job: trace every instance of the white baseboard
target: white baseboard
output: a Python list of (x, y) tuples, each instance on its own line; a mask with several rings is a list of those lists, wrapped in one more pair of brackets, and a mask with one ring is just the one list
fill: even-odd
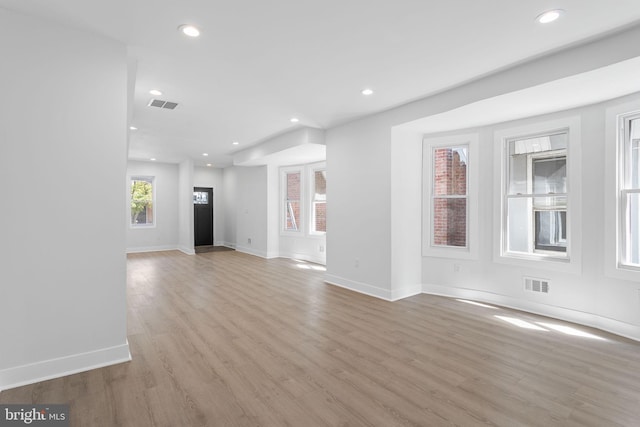
[(94, 369), (130, 361), (131, 359), (128, 341), (125, 344), (93, 351), (39, 362), (6, 369), (0, 371), (0, 391), (74, 374)]
[(401, 288), (392, 290), (391, 292), (392, 296), (391, 301), (395, 301), (414, 296), (422, 293), (422, 287), (421, 283), (416, 285), (406, 286)]
[(391, 301), (392, 295), (389, 290), (373, 286), (365, 283), (359, 282), (328, 274), (325, 277), (325, 282), (337, 286), (361, 293), (386, 300)]
[(408, 286), (398, 289), (390, 290), (377, 287), (368, 284), (347, 279), (338, 276), (327, 274), (324, 279), (327, 283), (388, 301), (394, 301), (423, 293), (448, 297), (465, 299), (488, 303), (571, 322), (598, 329), (628, 338), (640, 342), (640, 326), (603, 316), (562, 307), (553, 306), (530, 301), (525, 301), (515, 298), (491, 292), (429, 284)]
[(190, 255), (195, 255), (195, 250), (193, 247), (189, 247), (179, 246), (177, 249), (185, 254)]
[(318, 264), (326, 265), (326, 257), (310, 255), (308, 254), (295, 253), (281, 252), (278, 257), (293, 259), (301, 260)]
[(264, 258), (268, 258), (268, 254), (264, 251), (260, 251), (250, 247), (246, 247), (237, 245), (235, 248), (236, 251), (239, 252)]
[(178, 250), (178, 247), (175, 245), (162, 245), (160, 246), (137, 247), (128, 248), (126, 249), (126, 253), (135, 253), (154, 252), (163, 251)]
[(567, 308), (548, 305), (530, 301), (525, 301), (499, 294), (477, 290), (429, 284), (423, 286), (423, 293), (455, 298), (460, 298), (492, 304), (567, 321), (599, 329), (640, 342), (640, 326), (631, 324), (595, 314)]
[(343, 278), (338, 276), (327, 274), (325, 277), (325, 282), (337, 286), (357, 292), (389, 301), (395, 301), (423, 293), (422, 292), (422, 285), (420, 284), (402, 287), (398, 289), (390, 290), (377, 287), (367, 284)]

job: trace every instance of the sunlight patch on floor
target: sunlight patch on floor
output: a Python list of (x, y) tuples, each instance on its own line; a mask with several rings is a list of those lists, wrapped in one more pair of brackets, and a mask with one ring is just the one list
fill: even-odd
[(469, 304), (487, 308), (494, 309), (498, 309), (498, 307), (493, 306), (478, 302), (469, 300), (460, 299), (456, 299), (457, 301)]

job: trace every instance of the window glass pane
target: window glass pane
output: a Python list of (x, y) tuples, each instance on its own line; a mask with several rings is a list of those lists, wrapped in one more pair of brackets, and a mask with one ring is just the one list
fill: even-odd
[[(528, 194), (532, 191), (530, 185), (532, 184), (531, 177), (532, 173), (529, 169), (530, 158), (536, 161), (543, 161), (545, 152), (552, 156), (553, 151), (565, 150), (567, 146), (568, 133), (561, 133), (530, 138), (518, 139), (508, 141), (508, 164), (509, 168), (508, 187), (508, 194)], [(555, 170), (556, 174), (561, 173), (562, 179), (558, 176), (552, 177), (558, 181), (554, 186), (560, 186), (565, 188), (564, 190), (555, 192), (566, 192), (566, 161), (565, 162), (565, 169), (562, 171)], [(544, 175), (553, 173), (553, 165), (546, 165), (548, 170), (539, 172)], [(550, 191), (539, 191), (546, 194)], [(561, 164), (556, 166), (561, 168)]]
[(552, 158), (536, 159), (532, 161), (533, 175), (533, 194), (566, 193), (566, 156)]
[(286, 173), (287, 181), (287, 200), (300, 200), (300, 186), (301, 174), (298, 172), (294, 173)]
[(200, 192), (194, 191), (193, 196), (193, 200), (194, 204), (204, 204), (204, 205), (208, 204), (208, 192)]
[(323, 171), (315, 171), (314, 176), (314, 200), (326, 200), (326, 171), (322, 170)]
[(314, 231), (319, 232), (326, 232), (326, 202), (315, 202), (313, 207), (314, 211)]
[(447, 246), (466, 247), (467, 203), (466, 198), (433, 198), (433, 245)]
[(301, 192), (301, 172), (293, 172), (289, 173), (286, 173), (286, 183), (285, 218), (284, 230), (295, 231), (300, 230), (301, 222), (301, 206), (300, 202)]
[(566, 211), (558, 210), (535, 210), (535, 248), (538, 250), (545, 250), (561, 252), (566, 252)]
[(635, 189), (640, 188), (640, 166), (639, 162), (640, 150), (640, 118), (636, 119), (630, 120), (629, 125), (630, 147), (631, 151), (630, 156), (630, 168), (631, 188)]
[(531, 244), (531, 226), (530, 215), (532, 202), (531, 198), (523, 197), (525, 198), (512, 198), (507, 200), (507, 250), (511, 252), (521, 252), (526, 253), (530, 252)]
[(632, 194), (627, 194), (625, 218), (626, 227), (628, 231), (626, 234), (625, 249), (625, 263), (640, 266), (640, 250), (639, 246), (640, 240), (640, 194), (636, 193), (630, 193)]
[(131, 208), (131, 225), (151, 225), (154, 223), (153, 202), (153, 178), (131, 178), (131, 192), (130, 196)]
[(466, 147), (458, 147), (454, 148), (448, 147), (446, 148), (438, 148), (433, 151), (433, 166), (434, 176), (433, 181), (434, 195), (467, 195), (467, 153), (468, 151)]
[(508, 226), (507, 245), (508, 250), (512, 252), (529, 253), (539, 251), (566, 252), (567, 242), (567, 196), (557, 196), (555, 197), (527, 197), (509, 198), (507, 202), (507, 222)]
[(300, 222), (300, 201), (287, 201), (285, 208), (285, 230), (295, 231), (299, 230)]

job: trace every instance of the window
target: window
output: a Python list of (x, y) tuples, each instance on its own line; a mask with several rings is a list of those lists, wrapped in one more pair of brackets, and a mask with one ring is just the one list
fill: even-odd
[(619, 116), (619, 180), (618, 209), (620, 214), (618, 231), (620, 248), (619, 249), (619, 265), (640, 268), (640, 161), (639, 153), (640, 147), (640, 112)]
[(467, 225), (468, 209), (467, 192), (468, 182), (467, 167), (468, 147), (463, 145), (458, 147), (438, 147), (433, 149), (432, 158), (432, 169), (433, 173), (431, 189), (432, 195), (432, 237), (431, 245), (436, 246), (467, 247)]
[(154, 192), (154, 177), (132, 177), (130, 181), (130, 217), (132, 226), (151, 226), (155, 225), (154, 206), (155, 197)]
[(311, 221), (311, 228), (310, 232), (317, 234), (326, 232), (326, 169), (314, 170), (312, 172), (313, 183), (312, 192)]
[(301, 171), (296, 171), (294, 172), (287, 172), (284, 174), (285, 178), (285, 182), (284, 219), (284, 231), (301, 231)]
[(506, 139), (506, 190), (504, 194), (504, 222), (506, 226), (504, 253), (508, 254), (563, 258), (567, 258), (567, 153), (568, 131), (564, 130), (527, 137)]
[(479, 158), (479, 134), (455, 134), (443, 136), (427, 137), (423, 138), (423, 167), (422, 252), (423, 256), (462, 259), (478, 259), (478, 196), (479, 168), (477, 162)]

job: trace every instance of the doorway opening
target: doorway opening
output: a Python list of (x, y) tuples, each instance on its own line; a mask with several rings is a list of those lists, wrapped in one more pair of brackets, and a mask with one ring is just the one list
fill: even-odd
[(203, 187), (194, 187), (193, 197), (194, 211), (194, 244), (197, 253), (199, 248), (214, 246), (214, 221), (213, 194), (213, 188)]

